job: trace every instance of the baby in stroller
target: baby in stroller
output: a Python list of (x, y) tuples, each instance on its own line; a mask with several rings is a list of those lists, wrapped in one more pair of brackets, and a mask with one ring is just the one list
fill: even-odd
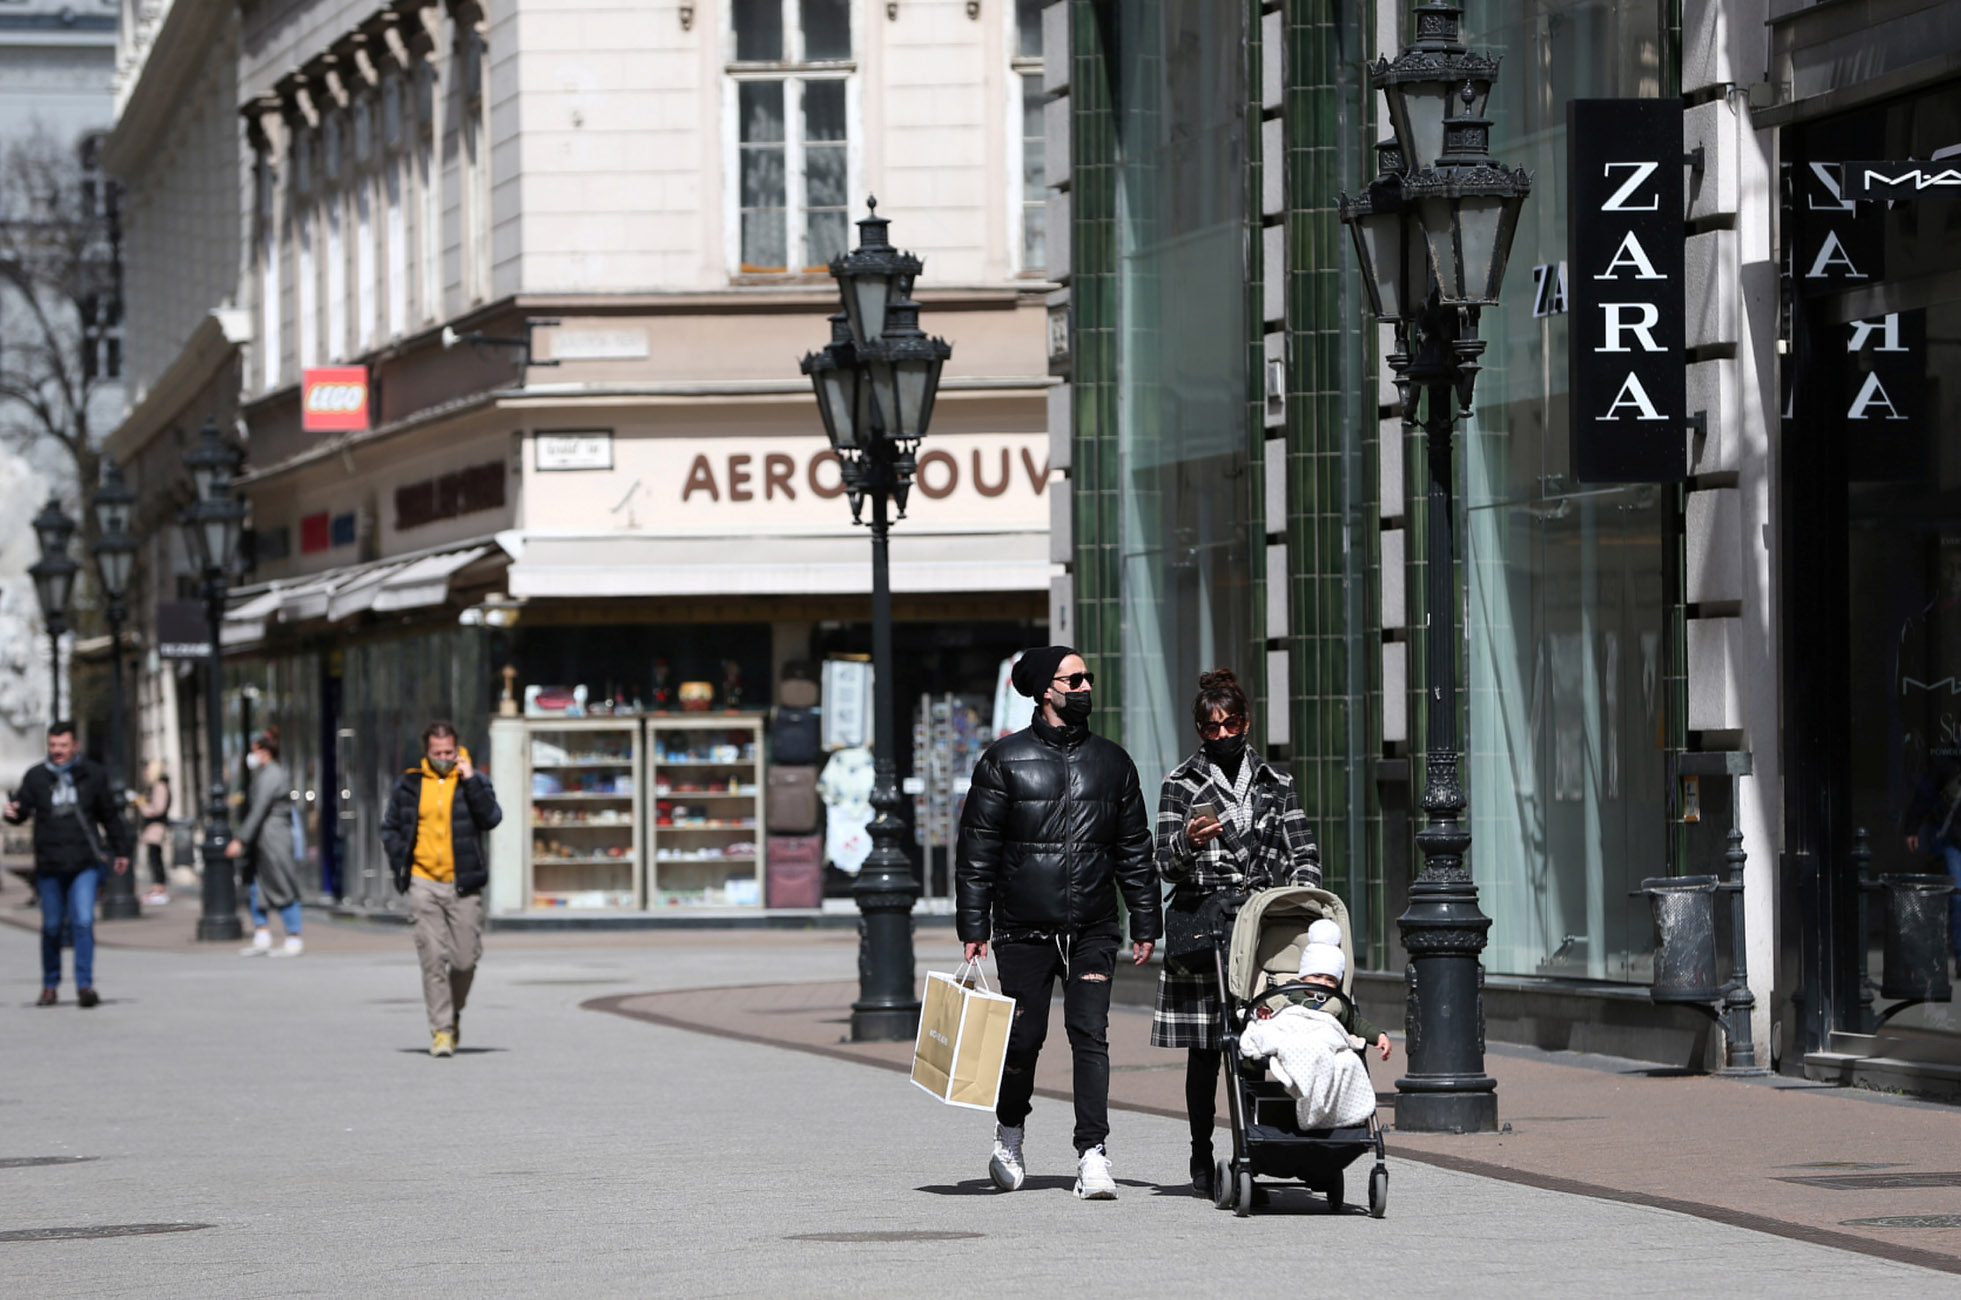
[[(1345, 972), (1345, 959), (1341, 944), (1341, 927), (1333, 920), (1321, 919), (1309, 926), (1297, 974), (1298, 983), (1340, 990)], [(1353, 1004), (1344, 999), (1335, 999), (1336, 1010), (1331, 1010), (1348, 1033), (1374, 1045), (1383, 1060), (1389, 1059), (1393, 1048), (1388, 1035), (1365, 1018)], [(1329, 1010), (1325, 995), (1318, 996), (1305, 989), (1296, 988), (1283, 996), (1287, 1003), (1319, 1010)], [(1285, 979), (1284, 973), (1264, 972), (1260, 992), (1279, 987)], [(1255, 1017), (1263, 1020), (1271, 1017), (1275, 1009), (1271, 1001), (1256, 1001)]]

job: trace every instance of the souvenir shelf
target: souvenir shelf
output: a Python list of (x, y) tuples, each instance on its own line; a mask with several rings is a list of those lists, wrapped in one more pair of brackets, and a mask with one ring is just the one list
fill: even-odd
[(758, 714), (659, 715), (647, 721), (649, 883), (646, 906), (661, 910), (680, 907), (762, 907), (764, 896), (766, 830), (764, 824), (764, 715)]
[(604, 718), (566, 719), (532, 723), (525, 736), (527, 804), (526, 850), (527, 900), (530, 907), (623, 910), (644, 907), (641, 790), (643, 786), (642, 735), (637, 720)]

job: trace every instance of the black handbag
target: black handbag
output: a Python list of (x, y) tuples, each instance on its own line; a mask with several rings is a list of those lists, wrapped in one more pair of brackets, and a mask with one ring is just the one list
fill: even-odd
[(1165, 931), (1164, 948), (1167, 964), (1187, 973), (1201, 971), (1208, 967), (1215, 944), (1229, 940), (1233, 919), (1245, 897), (1236, 893), (1220, 891), (1212, 893), (1192, 904), (1175, 893), (1165, 911)]

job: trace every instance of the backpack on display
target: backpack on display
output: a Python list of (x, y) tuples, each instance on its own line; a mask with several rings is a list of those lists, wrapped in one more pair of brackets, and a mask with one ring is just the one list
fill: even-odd
[(820, 759), (820, 718), (814, 709), (784, 707), (777, 709), (771, 731), (772, 763), (785, 765), (815, 765)]

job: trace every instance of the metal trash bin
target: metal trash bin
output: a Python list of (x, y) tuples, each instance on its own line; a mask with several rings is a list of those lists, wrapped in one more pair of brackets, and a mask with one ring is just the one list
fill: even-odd
[(1886, 921), (1884, 932), (1881, 995), (1887, 998), (1924, 1002), (1948, 1002), (1953, 996), (1947, 965), (1950, 896), (1953, 886), (1948, 876), (1928, 874), (1891, 874), (1880, 877), (1879, 884), (1885, 895)]
[(1701, 875), (1644, 879), (1640, 891), (1650, 897), (1657, 940), (1651, 994), (1653, 1002), (1706, 1004), (1719, 1001), (1724, 995), (1717, 973), (1716, 898), (1722, 884), (1717, 877)]

